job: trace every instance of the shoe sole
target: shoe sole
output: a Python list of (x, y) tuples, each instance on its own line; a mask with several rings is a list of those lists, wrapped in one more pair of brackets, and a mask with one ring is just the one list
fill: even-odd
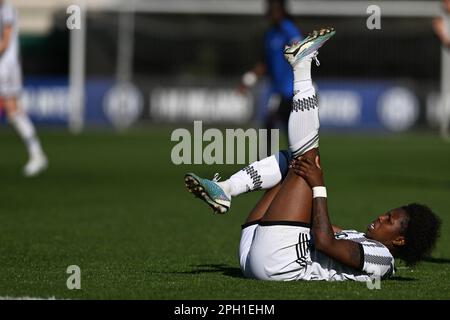
[[(314, 31), (314, 33), (310, 35), (302, 42), (299, 45), (293, 52), (287, 52), (287, 50), (291, 49), (290, 47), (283, 53), (293, 55), (296, 60), (295, 63), (297, 63), (304, 57), (317, 50), (336, 33), (334, 28), (326, 28), (318, 31)], [(310, 42), (315, 42), (303, 51), (301, 52), (299, 51), (303, 48), (308, 44), (312, 43)], [(296, 56), (299, 54), (301, 56)]]
[(198, 177), (193, 174), (186, 174), (184, 179), (186, 187), (190, 193), (194, 194), (195, 197), (199, 198), (208, 204), (213, 210), (215, 214), (224, 214), (228, 211), (229, 207), (218, 203), (214, 201), (200, 182)]
[(27, 178), (32, 178), (37, 176), (48, 169), (48, 162), (45, 162), (39, 169), (34, 172), (30, 173), (26, 172), (23, 172), (23, 175)]

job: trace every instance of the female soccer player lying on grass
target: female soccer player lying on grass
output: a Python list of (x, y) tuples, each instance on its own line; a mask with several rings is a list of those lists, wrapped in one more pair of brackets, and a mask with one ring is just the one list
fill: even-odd
[(335, 33), (333, 29), (324, 29), (313, 33), (303, 41), (285, 49), (285, 56), (293, 67), (295, 96), (289, 122), (289, 134), (290, 151), (282, 151), (277, 154), (251, 164), (233, 175), (225, 182), (203, 179), (193, 174), (186, 174), (185, 181), (188, 189), (211, 206), (218, 213), (225, 213), (230, 207), (232, 197), (250, 191), (261, 189), (268, 190), (250, 213), (242, 229), (239, 253), (241, 269), (246, 277), (266, 280), (346, 280), (367, 281), (377, 278), (385, 279), (394, 273), (394, 257), (402, 259), (409, 265), (413, 265), (430, 253), (439, 235), (440, 220), (428, 207), (417, 204), (411, 204), (390, 210), (370, 223), (365, 233), (341, 229), (331, 225), (328, 214), (326, 192), (318, 156), (319, 122), (316, 97), (310, 74), (311, 62), (316, 58), (317, 50)]

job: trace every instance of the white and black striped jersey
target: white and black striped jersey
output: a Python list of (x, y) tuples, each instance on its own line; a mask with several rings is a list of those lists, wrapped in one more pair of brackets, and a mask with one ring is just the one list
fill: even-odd
[(310, 244), (310, 258), (308, 264), (305, 280), (317, 280), (340, 281), (345, 280), (366, 281), (370, 281), (376, 278), (386, 279), (394, 274), (394, 258), (386, 246), (377, 241), (365, 237), (365, 234), (354, 230), (343, 230), (335, 234), (335, 238), (339, 240), (345, 239), (356, 242), (360, 245), (361, 253), (361, 262), (359, 270), (347, 266), (333, 259), (314, 248), (314, 240)]
[(3, 37), (4, 28), (8, 26), (12, 27), (12, 31), (10, 36), (9, 43), (7, 47), (4, 52), (0, 54), (0, 67), (7, 65), (15, 64), (19, 63), (19, 57), (18, 34), (18, 29), (17, 14), (15, 9), (8, 1), (4, 1), (0, 6), (0, 38)]

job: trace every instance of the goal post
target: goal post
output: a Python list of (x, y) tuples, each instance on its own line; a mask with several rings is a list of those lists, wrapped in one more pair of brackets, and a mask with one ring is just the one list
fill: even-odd
[(87, 27), (86, 22), (87, 8), (85, 0), (78, 0), (76, 5), (78, 5), (80, 9), (80, 28), (70, 30), (70, 35), (69, 50), (70, 54), (69, 59), (69, 72), (68, 121), (69, 130), (73, 133), (79, 133), (83, 130), (84, 124), (85, 94), (85, 62), (86, 40), (85, 42)]

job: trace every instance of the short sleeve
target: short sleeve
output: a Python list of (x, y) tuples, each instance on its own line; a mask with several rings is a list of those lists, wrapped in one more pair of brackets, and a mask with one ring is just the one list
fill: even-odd
[(390, 277), (394, 272), (394, 258), (388, 249), (383, 245), (375, 241), (365, 241), (367, 242), (360, 243), (360, 247), (362, 255), (361, 267), (362, 271), (363, 271), (371, 276), (375, 276), (384, 279)]
[(289, 43), (291, 43), (302, 40), (302, 36), (299, 30), (295, 24), (290, 20), (289, 19), (285, 19), (281, 22), (280, 26), (283, 32), (287, 37)]

